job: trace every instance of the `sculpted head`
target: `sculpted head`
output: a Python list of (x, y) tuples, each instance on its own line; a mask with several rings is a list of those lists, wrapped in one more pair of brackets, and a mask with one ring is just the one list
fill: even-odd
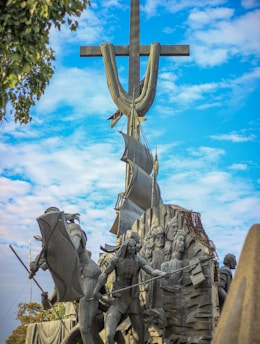
[(186, 239), (186, 235), (184, 231), (182, 230), (178, 230), (174, 238), (173, 245), (173, 251), (182, 253), (184, 252), (186, 247), (185, 243)]
[(230, 254), (225, 255), (223, 263), (227, 266), (231, 268), (229, 269), (235, 269), (237, 264), (236, 259), (236, 257), (234, 255), (229, 253)]
[(128, 240), (127, 249), (127, 253), (130, 254), (136, 254), (137, 250), (137, 245), (135, 240), (134, 239), (130, 239)]
[(156, 226), (151, 229), (151, 234), (153, 238), (154, 242), (155, 249), (156, 248), (163, 248), (165, 244), (165, 233), (164, 229), (160, 226)]
[(119, 256), (121, 258), (125, 258), (127, 254), (131, 254), (132, 255), (137, 253), (137, 244), (135, 240), (134, 239), (130, 239), (128, 240), (127, 240), (123, 243), (118, 251), (117, 256)]
[(179, 225), (178, 221), (178, 217), (176, 216), (174, 216), (174, 217), (170, 219), (170, 220), (167, 224), (166, 228), (167, 234), (167, 238), (172, 241), (173, 240), (175, 235), (178, 230)]

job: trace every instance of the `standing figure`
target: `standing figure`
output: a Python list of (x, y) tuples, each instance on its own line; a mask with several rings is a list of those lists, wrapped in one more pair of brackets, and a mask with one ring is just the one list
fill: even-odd
[(165, 261), (169, 261), (171, 259), (173, 248), (173, 242), (175, 235), (179, 228), (178, 217), (179, 216), (175, 216), (171, 218), (166, 225), (165, 232), (165, 238), (166, 236), (165, 245), (165, 249), (164, 247), (165, 255)]
[[(121, 245), (121, 246), (115, 257), (113, 257), (108, 267), (100, 276), (94, 291), (94, 296), (97, 300), (101, 298), (100, 290), (105, 284), (109, 275), (113, 271), (115, 271), (115, 279), (113, 289), (114, 300), (109, 307), (105, 322), (105, 327), (107, 342), (107, 344), (115, 344), (115, 336), (117, 327), (123, 315), (128, 315), (132, 324), (134, 341), (138, 344), (144, 344), (144, 325), (142, 309), (140, 304), (139, 295), (139, 286), (137, 285), (139, 272), (141, 269), (153, 276), (167, 276), (168, 274), (161, 271), (153, 269), (144, 259), (137, 255), (137, 245), (135, 240), (129, 239)], [(121, 289), (126, 288), (125, 291)]]
[[(173, 242), (173, 255), (171, 260), (163, 263), (160, 268), (164, 271), (172, 272), (178, 270), (184, 266), (184, 265), (188, 265), (188, 264), (187, 260), (183, 261), (184, 252), (185, 250), (185, 245), (186, 235), (183, 230), (179, 230), (177, 233)], [(183, 275), (183, 271), (179, 271), (171, 275), (167, 280), (163, 281), (162, 280), (161, 286), (168, 289), (168, 285), (170, 287), (169, 288), (175, 290), (173, 289), (179, 290), (179, 287), (182, 283)]]
[(187, 259), (186, 245), (187, 237), (186, 233), (182, 230), (178, 230), (173, 241), (173, 255), (171, 260), (163, 263), (160, 270), (170, 273), (170, 277), (166, 279), (161, 280), (162, 298), (162, 304), (165, 314), (166, 324), (164, 338), (168, 339), (169, 343), (209, 343), (211, 339), (211, 332), (210, 313), (208, 306), (210, 303), (210, 294), (207, 289), (209, 283), (210, 273), (207, 262), (208, 256), (200, 256)]
[[(160, 269), (162, 264), (165, 260), (165, 254), (164, 250), (165, 242), (165, 233), (164, 229), (160, 226), (156, 226), (151, 228), (151, 234), (153, 238), (153, 246), (151, 266), (155, 269)], [(149, 283), (149, 287), (150, 289), (148, 294), (149, 294), (148, 308), (161, 308), (161, 298), (160, 281), (156, 280), (151, 283)]]
[(237, 264), (235, 256), (231, 254), (227, 254), (224, 258), (224, 262), (223, 260), (224, 265), (220, 270), (220, 279), (218, 288), (220, 312), (221, 312), (231, 283), (232, 281), (232, 274), (231, 269), (235, 269)]

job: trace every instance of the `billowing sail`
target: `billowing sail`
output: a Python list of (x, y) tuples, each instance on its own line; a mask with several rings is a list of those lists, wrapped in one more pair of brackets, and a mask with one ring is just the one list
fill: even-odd
[(120, 132), (122, 135), (124, 139), (125, 143), (125, 150), (121, 159), (123, 161), (127, 163), (129, 159), (130, 160), (143, 169), (148, 175), (151, 174), (153, 166), (153, 158), (151, 154), (149, 149), (140, 142), (133, 137), (126, 134), (122, 132)]
[(153, 181), (152, 177), (148, 174), (140, 167), (130, 160), (128, 160), (131, 170), (131, 178), (126, 195), (131, 201), (144, 210), (149, 209), (152, 205), (152, 196), (155, 201), (153, 207), (159, 205), (161, 201), (160, 190), (158, 183), (155, 181), (153, 187)]
[(118, 236), (122, 235), (122, 234), (126, 233), (127, 230), (130, 230), (133, 224), (144, 212), (144, 210), (142, 209), (137, 205), (129, 199), (125, 198), (123, 203), (121, 207), (118, 209), (118, 213), (114, 222), (110, 230), (110, 231)]
[(130, 230), (135, 221), (148, 209), (152, 207), (157, 206), (161, 203), (160, 189), (156, 179), (157, 171), (152, 178), (151, 174), (153, 169), (153, 158), (150, 150), (134, 137), (121, 132), (120, 132), (124, 139), (125, 143), (125, 149), (121, 160), (129, 164), (130, 169), (128, 185), (126, 187), (126, 191), (118, 195), (118, 199), (115, 207), (117, 214), (116, 218), (110, 230), (110, 231), (118, 236), (118, 237)]

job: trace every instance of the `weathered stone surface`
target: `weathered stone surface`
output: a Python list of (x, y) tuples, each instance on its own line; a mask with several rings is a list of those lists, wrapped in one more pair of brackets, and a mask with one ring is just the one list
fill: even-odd
[(238, 264), (233, 281), (226, 299), (216, 332), (214, 336), (212, 344), (225, 344), (229, 343), (240, 344), (255, 344), (260, 343), (260, 331), (259, 327), (260, 321), (260, 273), (259, 275), (260, 257), (259, 251), (260, 243), (260, 224), (255, 224), (250, 229), (246, 238)]
[[(210, 343), (212, 339), (212, 332), (219, 316), (218, 307), (217, 272), (217, 263), (214, 259), (214, 247), (203, 228), (200, 218), (200, 214), (175, 205), (160, 204), (160, 206), (147, 210), (134, 224), (131, 230), (137, 232), (141, 239), (142, 248), (140, 253), (154, 268), (158, 257), (161, 265), (161, 270), (169, 272), (188, 267), (172, 275), (168, 278), (160, 281), (161, 288), (157, 288), (154, 281), (141, 286), (141, 296), (145, 314), (146, 332), (148, 337), (144, 343), (156, 343), (160, 340), (164, 343)], [(180, 258), (176, 252), (176, 239), (180, 235), (185, 239), (185, 247)], [(156, 314), (163, 314), (163, 321), (159, 322)], [(141, 274), (141, 281), (146, 281), (149, 277)], [(151, 302), (154, 298), (156, 289), (156, 302)]]

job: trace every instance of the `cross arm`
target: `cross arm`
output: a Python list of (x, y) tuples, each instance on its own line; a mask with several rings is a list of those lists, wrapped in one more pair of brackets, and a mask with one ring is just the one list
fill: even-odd
[[(189, 45), (160, 45), (160, 55), (163, 56), (189, 56), (190, 51), (189, 50)], [(102, 56), (101, 51), (99, 46), (84, 46), (80, 47), (80, 56), (83, 57), (91, 57)], [(116, 56), (129, 56), (129, 45), (122, 45), (120, 46), (114, 46)], [(141, 45), (140, 48), (140, 56), (149, 56), (150, 50), (150, 45)]]

